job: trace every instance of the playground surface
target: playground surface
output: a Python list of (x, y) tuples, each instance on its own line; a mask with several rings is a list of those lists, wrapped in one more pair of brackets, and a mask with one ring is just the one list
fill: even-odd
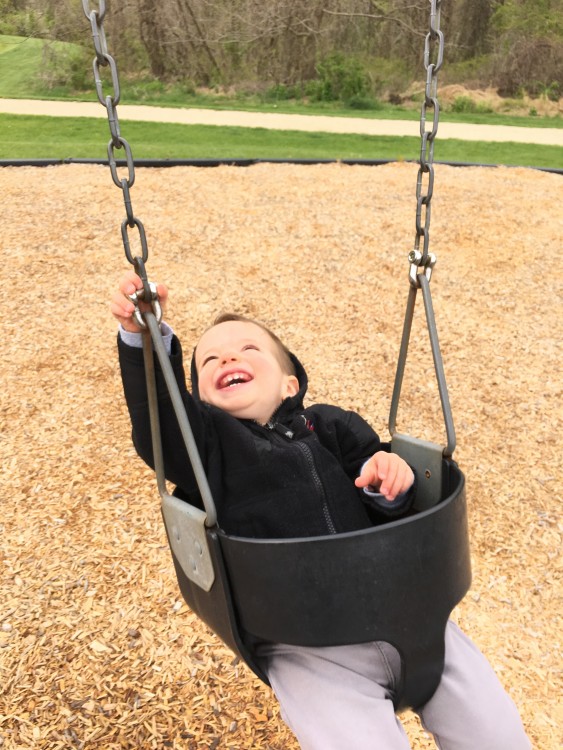
[[(120, 120), (131, 120), (199, 125), (229, 126), (315, 132), (350, 133), (380, 136), (420, 136), (420, 126), (418, 121), (384, 120), (360, 118), (336, 117), (187, 108), (183, 109), (136, 105), (119, 105)], [(441, 122), (439, 126), (440, 138), (479, 141), (515, 142), (563, 146), (563, 129), (452, 123)], [(55, 117), (106, 117), (105, 109), (97, 102), (63, 102), (35, 100), (0, 99), (0, 113), (50, 116)]]
[[(69, 164), (52, 167), (8, 167), (0, 169), (3, 203), (0, 248), (5, 280), (0, 399), (2, 514), (0, 521), (0, 747), (4, 750), (163, 750), (299, 750), (270, 693), (181, 602), (161, 519), (154, 477), (134, 453), (116, 358), (116, 327), (108, 305), (119, 276), (127, 269), (119, 230), (126, 210), (107, 166)], [(436, 165), (430, 248), (438, 256), (431, 286), (458, 442), (455, 456), (466, 476), (474, 582), (453, 616), (488, 657), (519, 709), (535, 750), (560, 750), (562, 738), (561, 572), (563, 417), (560, 368), (563, 280), (558, 263), (561, 254), (563, 177), (522, 168), (451, 167)], [(264, 320), (301, 357), (310, 375), (310, 398), (358, 410), (384, 438), (409, 282), (407, 256), (414, 242), (417, 165), (400, 163), (378, 166), (260, 164), (248, 167), (139, 169), (131, 194), (135, 214), (145, 223), (149, 244), (149, 278), (167, 282), (172, 293), (167, 317), (190, 352), (200, 331), (221, 311), (234, 310)], [(398, 418), (400, 431), (442, 443), (444, 430), (420, 300)], [(402, 716), (414, 750), (436, 748), (413, 713)]]

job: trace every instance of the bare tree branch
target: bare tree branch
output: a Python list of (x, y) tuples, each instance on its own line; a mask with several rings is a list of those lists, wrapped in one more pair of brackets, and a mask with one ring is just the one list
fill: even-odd
[[(380, 13), (381, 14), (363, 13), (344, 12), (325, 10), (324, 12), (328, 15), (341, 17), (354, 18), (363, 18), (378, 21), (386, 21), (394, 23), (408, 30), (412, 34), (416, 36), (422, 37), (426, 35), (426, 29), (422, 30), (416, 29), (400, 18), (392, 14)], [(419, 6), (411, 6), (415, 8)]]

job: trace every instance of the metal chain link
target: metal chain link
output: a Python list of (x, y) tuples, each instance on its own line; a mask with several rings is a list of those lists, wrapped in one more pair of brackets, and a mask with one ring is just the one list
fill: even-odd
[[(443, 64), (444, 52), (444, 37), (440, 27), (440, 13), (442, 0), (429, 0), (431, 4), (430, 19), (430, 30), (425, 37), (424, 58), (424, 65), (426, 72), (425, 96), (422, 104), (420, 122), (421, 147), (416, 189), (417, 206), (416, 211), (416, 234), (414, 248), (409, 254), (410, 270), (410, 280), (413, 285), (418, 285), (417, 275), (424, 273), (429, 281), (436, 257), (428, 252), (431, 214), (431, 205), (434, 183), (434, 140), (437, 134), (439, 119), (439, 105), (437, 95), (437, 75)], [(428, 119), (431, 119), (431, 129), (426, 128)], [(422, 237), (422, 251), (419, 249)]]
[[(155, 293), (147, 279), (145, 265), (148, 258), (148, 247), (145, 229), (142, 222), (134, 214), (131, 201), (130, 190), (135, 181), (135, 168), (131, 148), (126, 139), (121, 135), (117, 110), (117, 106), (120, 100), (120, 89), (118, 72), (115, 60), (108, 52), (107, 43), (103, 22), (106, 14), (106, 0), (99, 0), (98, 8), (91, 8), (89, 0), (82, 0), (83, 11), (90, 23), (96, 56), (93, 61), (94, 80), (98, 99), (106, 109), (111, 137), (107, 145), (108, 161), (112, 178), (115, 185), (122, 190), (126, 214), (121, 226), (122, 239), (127, 260), (132, 264), (143, 282), (143, 288), (137, 296), (146, 301), (155, 301)], [(142, 255), (133, 256), (131, 249), (130, 232), (133, 228), (137, 230)], [(116, 149), (124, 152), (127, 171), (127, 177), (119, 177), (116, 155)], [(100, 69), (109, 66), (111, 81), (111, 89), (109, 93), (105, 93)]]
[[(414, 248), (409, 254), (410, 269), (409, 276), (409, 292), (389, 417), (389, 431), (393, 437), (396, 432), (396, 422), (410, 339), (417, 295), (419, 288), (422, 294), (436, 377), (446, 429), (447, 442), (443, 449), (443, 456), (451, 457), (456, 445), (455, 431), (439, 343), (430, 289), (430, 278), (437, 258), (428, 251), (431, 204), (434, 182), (433, 153), (439, 118), (439, 106), (437, 96), (437, 74), (442, 66), (444, 55), (444, 37), (439, 27), (441, 0), (429, 0), (431, 4), (430, 19), (430, 30), (425, 38), (424, 63), (427, 75), (425, 95), (420, 117), (421, 146), (417, 186), (416, 235)], [(432, 126), (429, 130), (425, 126), (431, 112)], [(421, 238), (423, 238), (423, 248), (420, 252)]]
[[(134, 315), (136, 323), (143, 329), (143, 348), (147, 383), (153, 452), (158, 486), (163, 502), (167, 494), (158, 413), (158, 404), (153, 349), (158, 357), (186, 448), (196, 479), (205, 510), (204, 524), (211, 527), (216, 526), (217, 518), (215, 506), (197, 447), (168, 355), (165, 349), (160, 328), (161, 312), (155, 284), (148, 282), (145, 266), (148, 257), (148, 247), (143, 223), (134, 215), (131, 202), (130, 190), (135, 180), (135, 171), (131, 148), (126, 139), (121, 136), (116, 108), (120, 98), (118, 73), (115, 61), (108, 53), (103, 23), (106, 12), (106, 0), (99, 0), (99, 9), (92, 9), (88, 0), (82, 0), (83, 10), (91, 25), (96, 57), (93, 64), (96, 89), (100, 103), (106, 108), (111, 136), (108, 146), (108, 158), (113, 182), (122, 190), (126, 213), (121, 229), (126, 258), (134, 267), (143, 282), (143, 288), (130, 296), (136, 307)], [(104, 96), (99, 67), (109, 65), (114, 93)], [(132, 257), (128, 229), (138, 229), (142, 255)], [(124, 148), (128, 177), (120, 178), (117, 171), (115, 151)], [(138, 307), (139, 299), (150, 303), (152, 310), (141, 313)], [(186, 521), (190, 528), (199, 527), (199, 521)]]

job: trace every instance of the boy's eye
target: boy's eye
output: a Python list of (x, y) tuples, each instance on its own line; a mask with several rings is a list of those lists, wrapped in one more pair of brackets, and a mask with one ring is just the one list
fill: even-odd
[(217, 359), (217, 356), (215, 355), (209, 355), (209, 356), (205, 358), (201, 365), (201, 367), (203, 367), (208, 363), (213, 360)]
[(243, 351), (249, 350), (257, 350), (258, 352), (259, 348), (256, 345), (250, 344), (243, 346)]

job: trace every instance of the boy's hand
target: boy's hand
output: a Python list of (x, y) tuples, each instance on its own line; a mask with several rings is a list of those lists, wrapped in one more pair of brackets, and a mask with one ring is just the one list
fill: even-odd
[(364, 465), (360, 475), (355, 481), (355, 485), (360, 488), (372, 486), (389, 501), (393, 501), (400, 494), (407, 491), (413, 483), (414, 477), (412, 469), (402, 458), (395, 454), (382, 451), (378, 451)]
[[(141, 331), (133, 316), (136, 307), (127, 295), (131, 295), (143, 287), (141, 278), (133, 271), (128, 271), (122, 277), (120, 281), (118, 290), (112, 298), (111, 305), (111, 312), (121, 324), (125, 330), (135, 333)], [(168, 296), (168, 288), (163, 284), (157, 284), (157, 292), (161, 308), (164, 311)], [(150, 309), (150, 304), (140, 301), (139, 307), (141, 311)]]

